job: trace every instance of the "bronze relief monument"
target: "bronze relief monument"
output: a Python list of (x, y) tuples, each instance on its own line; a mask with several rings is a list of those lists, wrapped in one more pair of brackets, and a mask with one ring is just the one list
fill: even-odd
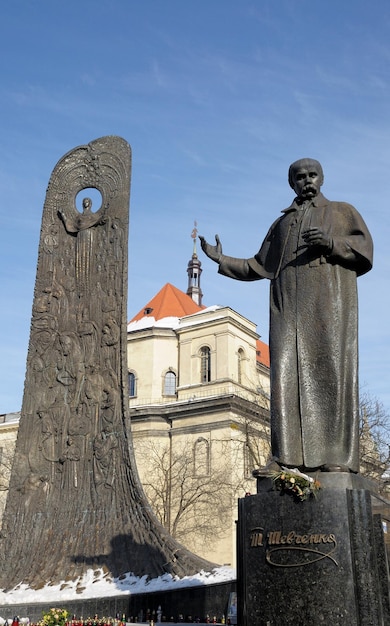
[[(15, 457), (1, 535), (1, 564), (0, 587), (10, 589), (22, 581), (34, 588), (64, 580), (77, 580), (87, 569), (100, 567), (114, 577), (128, 572), (155, 577), (168, 572), (181, 576), (212, 568), (210, 564), (190, 553), (169, 536), (151, 512), (138, 478), (130, 436), (127, 385), (127, 267), (131, 151), (128, 143), (119, 137), (107, 136), (72, 150), (58, 162), (50, 179), (43, 211), (24, 395)], [(94, 207), (88, 193), (90, 188), (101, 193), (101, 205)], [(77, 210), (77, 201), (81, 196), (82, 211)]]
[(281, 465), (311, 470), (359, 472), (359, 405), (358, 400), (357, 277), (369, 271), (372, 265), (372, 239), (362, 218), (354, 207), (344, 202), (329, 201), (322, 195), (323, 171), (319, 162), (312, 159), (301, 159), (290, 166), (288, 180), (297, 197), (270, 228), (258, 253), (251, 258), (241, 259), (224, 256), (218, 234), (214, 246), (201, 237), (202, 250), (219, 265), (219, 272), (227, 277), (249, 281), (269, 278), (270, 284), (271, 429), (273, 461), (264, 473)]

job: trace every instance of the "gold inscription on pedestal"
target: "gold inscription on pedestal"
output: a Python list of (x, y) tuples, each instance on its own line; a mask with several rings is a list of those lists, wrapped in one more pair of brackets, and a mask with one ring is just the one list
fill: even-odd
[(250, 547), (258, 547), (263, 546), (263, 533), (264, 529), (262, 528), (256, 528), (251, 530), (250, 535)]
[(338, 566), (338, 562), (333, 555), (337, 548), (337, 542), (335, 534), (331, 533), (311, 533), (301, 534), (294, 531), (283, 533), (279, 530), (270, 530), (264, 538), (264, 528), (255, 528), (250, 531), (249, 538), (249, 543), (251, 548), (266, 547), (265, 557), (267, 562), (271, 565), (278, 567), (301, 567), (321, 560), (328, 559)]

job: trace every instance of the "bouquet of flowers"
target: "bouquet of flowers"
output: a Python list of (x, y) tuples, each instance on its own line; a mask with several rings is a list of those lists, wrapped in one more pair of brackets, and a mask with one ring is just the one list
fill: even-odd
[(43, 613), (42, 618), (38, 624), (41, 626), (65, 626), (69, 613), (65, 609), (55, 608), (51, 608), (47, 613)]
[(319, 481), (301, 472), (295, 468), (294, 469), (282, 467), (280, 471), (272, 473), (272, 478), (274, 482), (275, 489), (279, 491), (287, 492), (294, 496), (298, 500), (303, 501), (307, 499), (311, 496), (316, 496), (317, 492), (321, 489), (321, 485)]

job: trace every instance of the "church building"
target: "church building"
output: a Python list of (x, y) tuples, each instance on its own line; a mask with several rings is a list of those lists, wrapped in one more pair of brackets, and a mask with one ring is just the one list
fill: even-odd
[(235, 521), (237, 517), (237, 499), (256, 489), (251, 469), (266, 464), (269, 452), (269, 347), (259, 339), (255, 324), (227, 306), (204, 306), (200, 284), (201, 268), (194, 241), (194, 250), (188, 266), (188, 286), (186, 294), (168, 282), (128, 323), (129, 404), (135, 455), (142, 484), (159, 519), (177, 539), (192, 551), (216, 563), (235, 566)]

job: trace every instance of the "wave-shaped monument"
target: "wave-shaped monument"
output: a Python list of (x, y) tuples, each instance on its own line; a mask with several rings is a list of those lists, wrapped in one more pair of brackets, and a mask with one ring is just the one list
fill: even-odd
[(131, 441), (128, 409), (126, 343), (128, 260), (128, 238), (131, 150), (127, 142), (117, 136), (107, 136), (70, 151), (55, 166), (49, 182), (43, 212), (23, 402), (16, 450), (1, 536), (0, 562), (0, 588), (9, 589), (22, 582), (34, 589), (68, 580), (76, 580), (92, 568), (102, 568), (114, 578), (131, 571), (136, 576), (156, 577), (169, 572), (180, 577), (213, 568), (211, 564), (187, 551), (168, 534), (153, 515), (138, 478)]

